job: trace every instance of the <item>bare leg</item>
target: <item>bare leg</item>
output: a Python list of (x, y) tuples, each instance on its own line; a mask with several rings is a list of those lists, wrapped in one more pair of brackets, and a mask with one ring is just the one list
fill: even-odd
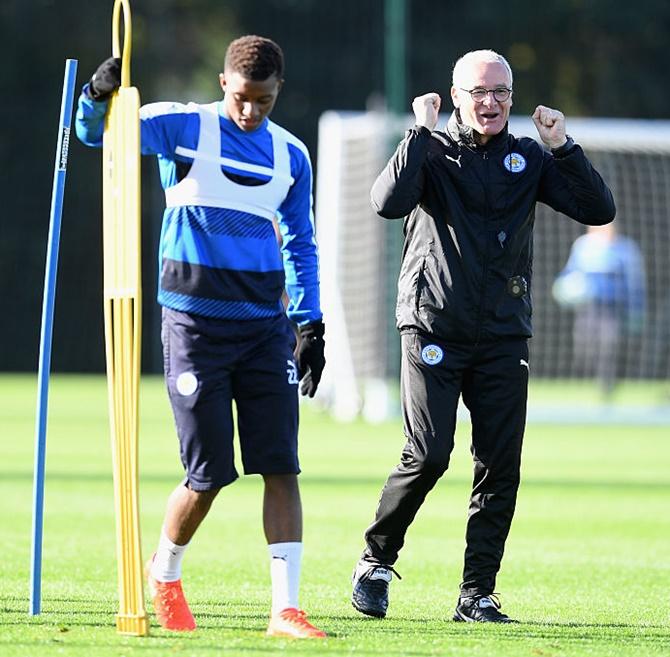
[(285, 475), (263, 475), (265, 486), (263, 504), (263, 522), (265, 535), (268, 544), (288, 542), (302, 542), (302, 510), (297, 475), (293, 474)]
[(186, 545), (191, 539), (202, 521), (206, 516), (211, 506), (220, 489), (209, 491), (195, 491), (181, 483), (171, 494), (168, 500), (164, 521), (164, 528), (169, 540), (178, 545)]
[(196, 623), (185, 599), (181, 585), (181, 562), (188, 544), (202, 521), (207, 514), (219, 489), (211, 491), (201, 492), (194, 491), (181, 483), (171, 494), (168, 499), (163, 528), (157, 549), (152, 559), (148, 578), (149, 588), (157, 619), (163, 628), (178, 631), (193, 631), (196, 627)]
[(263, 523), (270, 554), (270, 571), (272, 583), (272, 596), (271, 617), (267, 632), (271, 636), (302, 638), (324, 638), (326, 634), (309, 623), (299, 605), (299, 586), (302, 551), (302, 510), (297, 475), (264, 475), (265, 488), (263, 506)]

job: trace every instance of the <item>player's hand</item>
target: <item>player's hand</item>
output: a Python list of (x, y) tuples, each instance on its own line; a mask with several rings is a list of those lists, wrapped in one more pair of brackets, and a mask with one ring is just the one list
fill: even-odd
[(416, 126), (423, 126), (432, 131), (437, 124), (439, 111), (441, 104), (441, 98), (437, 93), (431, 92), (417, 97), (413, 100), (412, 107), (416, 120)]
[(299, 327), (300, 339), (295, 354), (299, 377), (301, 379), (300, 390), (301, 395), (308, 395), (311, 399), (315, 394), (326, 362), (324, 354), (325, 343), (323, 337), (325, 331), (323, 321), (319, 320)]
[(555, 149), (564, 145), (567, 141), (565, 123), (565, 118), (562, 112), (540, 105), (538, 105), (533, 114), (532, 118), (541, 139), (550, 149)]
[(121, 59), (110, 57), (100, 64), (89, 83), (89, 93), (92, 99), (98, 101), (107, 100), (121, 84)]

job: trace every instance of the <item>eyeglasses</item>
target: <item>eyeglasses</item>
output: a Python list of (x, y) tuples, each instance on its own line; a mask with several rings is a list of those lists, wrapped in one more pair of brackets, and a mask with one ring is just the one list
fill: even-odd
[(461, 90), (469, 93), (474, 102), (479, 103), (483, 102), (487, 97), (489, 93), (492, 93), (495, 100), (499, 102), (503, 102), (508, 100), (512, 92), (512, 89), (504, 87), (498, 87), (494, 89), (486, 89), (481, 87), (477, 87), (470, 90), (461, 88)]

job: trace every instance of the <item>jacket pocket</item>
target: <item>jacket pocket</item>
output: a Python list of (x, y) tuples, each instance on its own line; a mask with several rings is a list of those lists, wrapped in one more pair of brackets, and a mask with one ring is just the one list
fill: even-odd
[(521, 297), (516, 298), (510, 295), (505, 288), (499, 296), (495, 309), (495, 315), (498, 320), (519, 320), (524, 323), (529, 322), (532, 315), (532, 306), (530, 298), (530, 292), (528, 292)]

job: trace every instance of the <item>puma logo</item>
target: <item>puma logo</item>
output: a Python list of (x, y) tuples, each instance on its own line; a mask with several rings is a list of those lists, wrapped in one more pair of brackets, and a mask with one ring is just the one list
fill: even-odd
[(461, 155), (460, 153), (458, 156), (458, 158), (454, 158), (446, 154), (445, 153), (445, 158), (455, 163), (460, 169), (461, 165), (461, 161), (460, 163)]
[(299, 381), (297, 366), (295, 362), (287, 359), (287, 379), (289, 384), (294, 385), (298, 385)]

